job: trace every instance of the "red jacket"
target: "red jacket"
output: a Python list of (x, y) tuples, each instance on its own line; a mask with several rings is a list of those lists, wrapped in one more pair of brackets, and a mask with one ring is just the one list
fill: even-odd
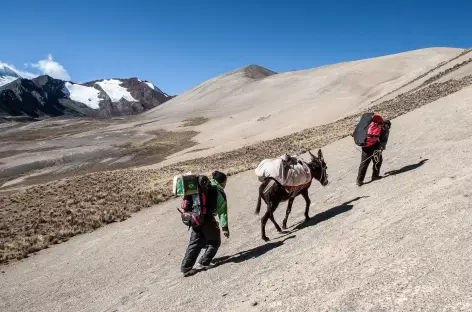
[(366, 143), (365, 147), (369, 147), (374, 145), (377, 143), (380, 136), (382, 130), (381, 126), (383, 122), (383, 118), (381, 116), (374, 113), (373, 117), (368, 129)]

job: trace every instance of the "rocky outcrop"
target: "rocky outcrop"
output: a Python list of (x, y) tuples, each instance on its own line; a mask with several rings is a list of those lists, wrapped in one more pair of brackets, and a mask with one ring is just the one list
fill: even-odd
[(98, 83), (104, 80), (92, 81), (82, 85), (95, 88), (101, 91), (102, 102), (100, 104), (100, 110), (99, 115), (103, 117), (130, 115), (137, 114), (146, 111), (166, 102), (172, 98), (148, 81), (143, 81), (137, 78), (132, 78), (128, 79), (112, 79), (115, 81), (121, 81), (120, 87), (126, 89), (135, 101), (131, 101), (124, 98), (114, 102), (107, 94), (106, 92)]
[(61, 104), (59, 100), (63, 95), (54, 90), (54, 86), (62, 82), (48, 77), (39, 77), (32, 80), (26, 79), (18, 79), (4, 86), (0, 87), (0, 116), (27, 116), (35, 118), (49, 116), (74, 115), (81, 115), (81, 114)]

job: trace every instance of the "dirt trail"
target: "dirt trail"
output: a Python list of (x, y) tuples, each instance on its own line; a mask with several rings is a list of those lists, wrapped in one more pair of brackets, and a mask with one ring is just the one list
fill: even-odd
[[(324, 188), (317, 183), (310, 189), (312, 221), (302, 224), (304, 201), (299, 197), (295, 202), (289, 222), (291, 232), (281, 236), (268, 223), (267, 234), (272, 240), (267, 244), (260, 240), (259, 217), (254, 215), (258, 181), (252, 171), (231, 177), (228, 184), (230, 239), (224, 240), (217, 258), (221, 262), (212, 269), (184, 279), (179, 273), (179, 266), (187, 241), (187, 232), (174, 208), (179, 203), (173, 200), (146, 210), (123, 222), (110, 225), (40, 252), (34, 257), (3, 267), (4, 273), (0, 273), (0, 311), (20, 311), (184, 311), (189, 309), (203, 311), (469, 311), (472, 307), (471, 214), (472, 158), (472, 139), (469, 132), (472, 119), (472, 87), (463, 90), (393, 120), (391, 138), (386, 151), (382, 172), (398, 170), (384, 179), (358, 188), (354, 182), (360, 156), (349, 137), (323, 148), (331, 184)], [(277, 210), (276, 220), (281, 222), (286, 208), (284, 204)]]

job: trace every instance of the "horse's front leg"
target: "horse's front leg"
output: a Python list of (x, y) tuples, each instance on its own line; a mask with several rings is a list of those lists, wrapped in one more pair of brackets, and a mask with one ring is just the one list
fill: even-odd
[(305, 217), (306, 220), (309, 220), (309, 210), (311, 203), (311, 201), (308, 194), (308, 190), (306, 187), (301, 193), (306, 202)]
[(284, 230), (287, 229), (287, 223), (288, 217), (291, 212), (292, 206), (295, 198), (294, 197), (289, 199), (286, 210), (286, 215), (283, 221), (283, 223), (282, 227)]

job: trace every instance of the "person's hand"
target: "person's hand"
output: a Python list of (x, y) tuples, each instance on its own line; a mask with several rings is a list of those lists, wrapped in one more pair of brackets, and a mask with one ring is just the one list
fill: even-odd
[(223, 230), (223, 235), (227, 238), (229, 238), (230, 235), (229, 230)]

